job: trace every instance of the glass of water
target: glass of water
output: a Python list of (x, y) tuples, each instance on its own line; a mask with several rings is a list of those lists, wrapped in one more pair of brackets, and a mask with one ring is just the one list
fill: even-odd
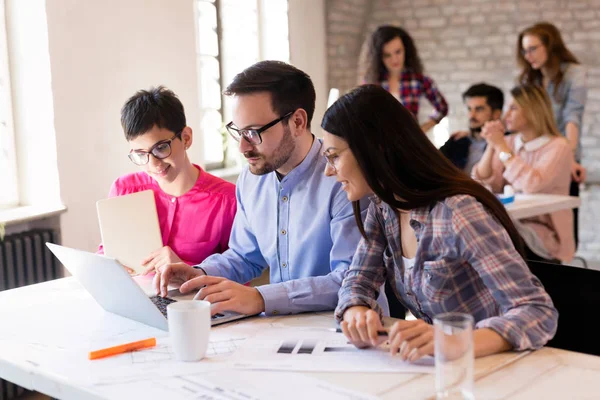
[(445, 313), (435, 316), (434, 322), (435, 383), (437, 399), (474, 399), (473, 388), (473, 367), (474, 361), (473, 338), (473, 330), (474, 320), (471, 315), (462, 313)]

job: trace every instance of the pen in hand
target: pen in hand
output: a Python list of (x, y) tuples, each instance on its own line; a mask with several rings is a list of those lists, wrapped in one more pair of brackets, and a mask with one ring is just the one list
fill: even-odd
[[(388, 332), (384, 330), (378, 330), (377, 333), (378, 336), (388, 336)], [(335, 331), (337, 333), (343, 333), (342, 329), (341, 328), (337, 328), (333, 329), (332, 327), (331, 331)]]

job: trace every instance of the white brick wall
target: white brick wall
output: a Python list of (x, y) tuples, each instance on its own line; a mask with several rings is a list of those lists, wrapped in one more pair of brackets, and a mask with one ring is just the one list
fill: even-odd
[[(515, 81), (518, 72), (515, 59), (517, 33), (525, 27), (541, 20), (548, 20), (559, 27), (568, 46), (589, 70), (589, 95), (583, 127), (583, 163), (589, 170), (589, 179), (582, 197), (583, 206), (580, 211), (580, 244), (578, 254), (592, 260), (600, 261), (600, 0), (546, 0), (542, 2), (507, 0), (345, 0), (327, 0), (328, 86), (339, 88), (342, 94), (357, 84), (358, 57), (365, 39), (379, 24), (398, 24), (409, 31), (415, 40), (427, 73), (435, 80), (449, 104), (449, 131), (466, 127), (466, 114), (460, 94), (473, 83), (484, 81), (502, 88), (507, 96)], [(421, 117), (425, 117), (430, 108), (424, 107)]]

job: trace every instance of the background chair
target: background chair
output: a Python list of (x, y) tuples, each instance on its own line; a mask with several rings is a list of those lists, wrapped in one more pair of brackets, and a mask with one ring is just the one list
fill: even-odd
[(535, 261), (527, 261), (532, 273), (538, 277), (553, 301), (555, 306), (559, 313), (558, 328), (555, 336), (546, 346), (595, 355), (600, 355), (600, 342), (598, 332), (593, 326), (600, 310), (600, 271), (580, 268), (572, 266)]

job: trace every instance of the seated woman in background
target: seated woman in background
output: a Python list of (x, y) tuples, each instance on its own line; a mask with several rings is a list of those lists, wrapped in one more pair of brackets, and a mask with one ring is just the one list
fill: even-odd
[[(474, 178), (490, 186), (494, 192), (502, 192), (504, 185), (511, 184), (516, 192), (569, 195), (573, 154), (567, 140), (561, 136), (554, 121), (550, 100), (544, 89), (536, 85), (525, 84), (514, 88), (511, 92), (512, 98), (505, 119), (508, 130), (516, 133), (504, 137), (505, 128), (501, 121), (493, 121), (485, 124), (481, 134), (487, 141), (488, 145), (481, 160), (473, 168), (472, 173)], [(571, 260), (575, 251), (573, 225), (573, 214), (571, 210), (561, 210), (552, 213), (520, 220), (517, 227), (526, 243), (527, 258), (567, 262)]]
[[(166, 264), (184, 262), (192, 265), (201, 263), (207, 256), (228, 250), (229, 238), (236, 210), (235, 185), (208, 173), (190, 161), (187, 152), (192, 143), (192, 129), (187, 125), (183, 106), (174, 92), (162, 87), (140, 90), (126, 102), (121, 111), (121, 123), (130, 149), (128, 157), (141, 171), (119, 177), (110, 187), (109, 198), (147, 190), (154, 192), (159, 223), (164, 246), (151, 253), (141, 263), (149, 273)], [(102, 244), (98, 252), (103, 253)]]
[(461, 312), (473, 315), (475, 321), (474, 346), (475, 356), (482, 356), (511, 349), (520, 350), (539, 348), (552, 338), (556, 330), (558, 314), (538, 279), (532, 275), (519, 251), (521, 247), (520, 237), (503, 206), (493, 194), (451, 164), (435, 147), (426, 136), (416, 134), (420, 129), (414, 117), (386, 91), (375, 85), (364, 85), (342, 97), (327, 110), (323, 120), (325, 157), (329, 160), (325, 173), (337, 178), (354, 204), (365, 195), (373, 194), (364, 225), (356, 212), (356, 221), (363, 236), (341, 287), (335, 315), (345, 334), (358, 348), (378, 344), (377, 330), (382, 329), (381, 313), (376, 301), (380, 287), (386, 279), (392, 283), (396, 296), (418, 320), (396, 322), (389, 332), (391, 352), (411, 361), (434, 352), (432, 319), (440, 313)]
[(387, 90), (411, 112), (418, 119), (420, 97), (425, 95), (435, 110), (428, 120), (420, 126), (425, 133), (441, 121), (448, 113), (448, 106), (445, 99), (439, 91), (434, 81), (423, 73), (423, 66), (412, 38), (406, 31), (398, 27), (385, 25), (379, 27), (370, 37), (365, 63), (365, 75), (363, 79), (363, 83), (379, 84)]

